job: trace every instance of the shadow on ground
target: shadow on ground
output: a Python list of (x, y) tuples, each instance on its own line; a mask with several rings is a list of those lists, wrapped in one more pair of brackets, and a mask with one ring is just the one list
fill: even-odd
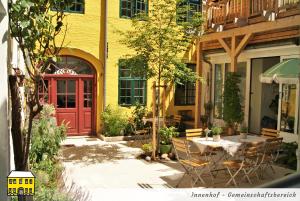
[(114, 161), (122, 159), (124, 159), (124, 154), (123, 156), (121, 151), (120, 153), (120, 149), (118, 146), (114, 145), (86, 145), (77, 147), (76, 146), (70, 147), (63, 146), (61, 150), (62, 160), (65, 162), (74, 162), (83, 163), (88, 165), (90, 164), (101, 163), (109, 161)]

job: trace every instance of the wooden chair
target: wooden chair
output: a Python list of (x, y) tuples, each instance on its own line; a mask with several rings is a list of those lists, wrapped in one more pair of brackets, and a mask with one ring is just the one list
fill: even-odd
[(266, 140), (265, 145), (266, 143), (265, 155), (262, 166), (265, 166), (261, 169), (265, 170), (268, 166), (271, 169), (274, 174), (276, 173), (274, 168), (273, 167), (274, 163), (277, 161), (280, 151), (283, 139), (282, 137), (278, 138), (270, 138)]
[(187, 140), (189, 140), (193, 138), (194, 137), (201, 137), (203, 133), (203, 129), (201, 128), (197, 129), (186, 129), (186, 136)]
[(241, 173), (245, 174), (244, 175), (241, 179), (246, 178), (251, 185), (253, 183), (251, 182), (250, 177), (252, 173), (256, 174), (257, 178), (259, 178), (256, 172), (256, 171), (262, 163), (262, 159), (263, 160), (261, 155), (263, 148), (266, 145), (263, 142), (259, 143), (246, 143), (241, 146), (238, 152), (239, 153), (236, 159), (230, 159), (223, 162), (223, 164), (226, 168), (230, 176), (230, 178), (226, 184), (224, 185), (227, 186), (231, 183), (233, 183), (237, 188), (238, 186), (236, 179), (237, 175)]
[(262, 135), (265, 137), (271, 138), (275, 138), (279, 137), (279, 132), (277, 130), (273, 129), (266, 128), (262, 128), (261, 132), (261, 136)]
[(209, 161), (196, 159), (192, 157), (189, 150), (189, 146), (186, 140), (184, 139), (176, 138), (172, 138), (172, 141), (173, 147), (175, 151), (176, 156), (179, 162), (185, 170), (184, 174), (177, 184), (176, 187), (178, 187), (181, 182), (186, 175), (189, 175), (192, 179), (191, 184), (192, 188), (198, 181), (201, 181), (205, 186), (205, 182), (201, 177), (205, 170), (207, 170), (211, 177), (213, 182), (213, 177), (210, 170), (210, 163)]

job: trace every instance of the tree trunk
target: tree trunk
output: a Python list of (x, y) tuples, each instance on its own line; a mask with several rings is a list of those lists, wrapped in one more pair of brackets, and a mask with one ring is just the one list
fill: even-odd
[(17, 76), (11, 75), (10, 74), (9, 78), (11, 97), (11, 115), (12, 121), (11, 130), (13, 143), (14, 155), (15, 169), (20, 171), (26, 169), (26, 167), (24, 163), (24, 138), (22, 132), (22, 117), (21, 115), (22, 111), (20, 93), (18, 84), (18, 80)]

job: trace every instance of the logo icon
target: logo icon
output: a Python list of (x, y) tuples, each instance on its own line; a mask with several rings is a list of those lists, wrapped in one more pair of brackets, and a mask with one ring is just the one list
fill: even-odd
[(10, 196), (33, 196), (35, 192), (35, 176), (29, 171), (11, 171), (7, 178), (7, 195)]

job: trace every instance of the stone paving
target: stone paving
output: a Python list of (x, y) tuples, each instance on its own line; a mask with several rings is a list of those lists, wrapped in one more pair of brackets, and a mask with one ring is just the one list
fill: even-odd
[[(76, 196), (76, 200), (88, 201), (99, 200), (100, 192), (104, 189), (110, 189), (155, 188), (173, 188), (182, 176), (184, 171), (178, 162), (174, 161), (164, 161), (150, 162), (136, 158), (142, 153), (141, 149), (126, 146), (126, 142), (104, 142), (97, 138), (73, 137), (65, 140), (62, 145), (61, 157), (63, 162), (64, 171), (63, 176), (64, 182), (67, 190)], [(255, 184), (251, 184), (244, 182), (239, 185), (242, 187), (253, 187), (283, 176), (293, 171), (284, 168), (276, 167), (276, 175), (269, 173), (265, 175), (265, 180), (261, 181), (255, 181)], [(217, 176), (212, 186), (210, 178), (204, 177), (208, 185), (201, 187), (223, 187), (229, 177), (223, 170)], [(190, 187), (190, 179), (186, 176), (180, 186), (182, 188)]]

